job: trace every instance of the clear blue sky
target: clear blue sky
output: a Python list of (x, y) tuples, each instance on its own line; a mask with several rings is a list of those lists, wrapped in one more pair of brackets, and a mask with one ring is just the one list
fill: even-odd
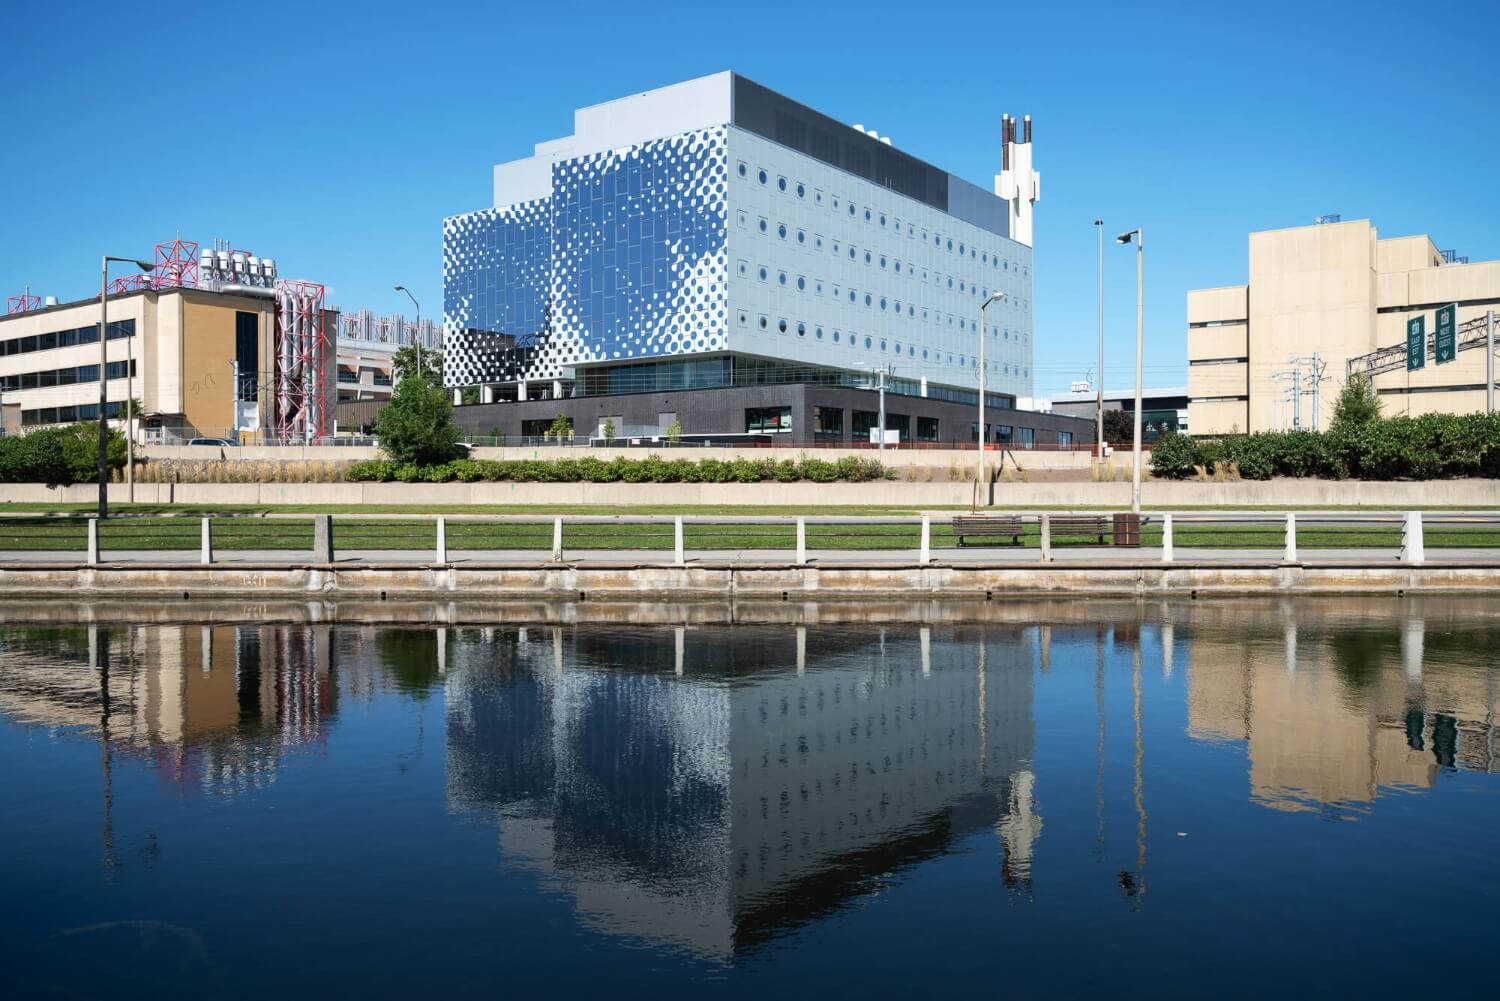
[[(1411, 5), (1306, 2), (1288, 4), (894, 3), (557, 4), (332, 2), (156, 5), (8, 2), (0, 16), (7, 42), (0, 64), (0, 294), (89, 295), (100, 253), (143, 256), (175, 233), (207, 244), (216, 236), (278, 259), (285, 274), (325, 281), (342, 308), (406, 309), (392, 284), (409, 284), (432, 316), (441, 306), (440, 218), (489, 205), (491, 164), (528, 154), (534, 142), (568, 133), (574, 108), (722, 69), (734, 69), (838, 118), (893, 135), (898, 146), (987, 187), (998, 169), (1000, 113), (1033, 115), (1043, 190), (1036, 230), (1036, 392), (1054, 392), (1094, 365), (1096, 215), (1112, 234), (1139, 224), (1147, 228), (1147, 383), (1184, 381), (1186, 288), (1244, 282), (1248, 231), (1308, 223), (1320, 212), (1372, 218), (1385, 236), (1422, 232), (1476, 260), (1500, 257), (1500, 84), (1492, 45), (1500, 33), (1500, 4), (1487, 0)], [(1106, 247), (1107, 384), (1127, 386), (1133, 361), (1134, 273), (1130, 250)]]

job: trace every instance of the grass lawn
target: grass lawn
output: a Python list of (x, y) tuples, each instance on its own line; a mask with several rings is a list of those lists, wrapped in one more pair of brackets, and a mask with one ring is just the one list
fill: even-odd
[[(446, 527), (449, 550), (548, 551), (552, 544), (552, 515), (560, 513), (604, 514), (596, 507), (574, 512), (529, 508), (519, 512), (537, 516), (537, 521), (451, 520)], [(107, 520), (100, 527), (100, 546), (104, 551), (197, 550), (200, 540), (200, 514), (174, 510), (173, 517), (135, 513)], [(312, 517), (220, 517), (213, 522), (213, 540), (216, 550), (312, 550)], [(334, 547), (347, 550), (424, 550), (436, 547), (436, 525), (424, 519), (376, 518), (334, 520)], [(0, 517), (0, 551), (85, 551), (87, 518), (53, 511), (51, 517)], [(812, 550), (915, 550), (919, 544), (919, 525), (851, 523), (807, 523), (806, 544)], [(564, 523), (564, 550), (671, 550), (674, 541), (671, 523)], [(796, 544), (793, 524), (696, 524), (684, 524), (684, 546), (689, 550), (792, 550)], [(1177, 548), (1250, 549), (1278, 550), (1285, 544), (1280, 524), (1178, 524), (1173, 529)], [(1401, 544), (1397, 525), (1321, 527), (1304, 521), (1298, 531), (1300, 549), (1395, 548)], [(1424, 537), (1428, 548), (1500, 547), (1500, 524), (1429, 525)], [(688, 513), (728, 516), (802, 513), (781, 508), (690, 509)], [(938, 550), (958, 545), (950, 523), (935, 517), (931, 527), (931, 546)], [(865, 508), (847, 512), (819, 508), (817, 515), (908, 515), (912, 512)], [(1054, 546), (1097, 545), (1097, 538), (1054, 534)], [(1141, 534), (1144, 546), (1160, 546), (1161, 525), (1148, 523)], [(1020, 547), (1039, 547), (1039, 527), (1025, 524)], [(1008, 540), (982, 539), (976, 542), (1014, 548)], [(610, 514), (645, 514), (632, 508), (611, 509)]]

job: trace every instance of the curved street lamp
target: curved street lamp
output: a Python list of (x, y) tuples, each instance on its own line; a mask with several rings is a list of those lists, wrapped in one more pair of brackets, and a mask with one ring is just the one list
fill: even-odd
[[(98, 517), (102, 520), (108, 517), (107, 406), (107, 342), (108, 338), (107, 315), (107, 299), (108, 265), (113, 262), (133, 264), (142, 271), (149, 273), (154, 269), (154, 265), (137, 259), (111, 256), (103, 256), (101, 265), (100, 318), (99, 333), (100, 355), (99, 366)], [(128, 442), (131, 434), (129, 423), (132, 418), (133, 382), (127, 361), (126, 383), (127, 413), (126, 433)]]
[(1006, 300), (1006, 293), (997, 291), (991, 294), (980, 307), (978, 362), (978, 424), (977, 429), (978, 451), (978, 483), (984, 503), (988, 506), (989, 502), (988, 486), (985, 480), (985, 449), (986, 445), (985, 424), (985, 368), (984, 347), (987, 330), (985, 319), (985, 312), (990, 304)]

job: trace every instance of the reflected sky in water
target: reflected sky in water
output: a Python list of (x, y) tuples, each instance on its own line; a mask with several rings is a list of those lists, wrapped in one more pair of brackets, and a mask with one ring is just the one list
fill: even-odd
[(1247, 995), (1484, 986), (1500, 918), (1493, 836), (1500, 813), (1494, 714), (1500, 703), (1500, 618), (1481, 602), (1330, 599), (1298, 602), (1039, 603), (987, 621), (892, 624), (366, 626), (335, 624), (0, 625), (0, 840), (6, 980), (23, 996), (552, 996), (604, 989), (625, 996), (842, 992), (899, 997), (948, 990), (985, 994)]

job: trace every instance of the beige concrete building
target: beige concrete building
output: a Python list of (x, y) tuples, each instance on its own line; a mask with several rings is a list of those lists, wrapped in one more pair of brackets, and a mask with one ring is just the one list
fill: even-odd
[[(192, 287), (126, 292), (108, 298), (107, 379), (107, 416), (123, 418), (124, 402), (130, 396), (141, 404), (140, 438), (190, 438), (202, 436), (254, 441), (260, 429), (270, 427), (273, 402), (269, 387), (276, 325), (275, 300), (265, 295), (233, 294)], [(0, 407), (9, 432), (97, 419), (99, 399), (99, 301), (95, 298), (0, 316)], [(335, 396), (334, 355), (328, 352), (325, 381), (330, 409)], [(240, 407), (234, 407), (235, 372), (241, 378)]]
[(1187, 292), (1189, 425), (1196, 436), (1292, 428), (1326, 428), (1352, 359), (1362, 369), (1372, 352), (1403, 349), (1408, 318), (1426, 315), (1429, 344), (1425, 368), (1408, 372), (1402, 362), (1374, 377), (1385, 415), (1484, 411), (1486, 363), (1484, 346), (1459, 351), (1454, 361), (1438, 366), (1431, 351), (1437, 308), (1456, 303), (1460, 345), (1473, 340), (1488, 310), (1500, 311), (1500, 261), (1472, 263), (1442, 251), (1425, 235), (1382, 239), (1369, 219), (1252, 233), (1249, 237), (1248, 284)]

